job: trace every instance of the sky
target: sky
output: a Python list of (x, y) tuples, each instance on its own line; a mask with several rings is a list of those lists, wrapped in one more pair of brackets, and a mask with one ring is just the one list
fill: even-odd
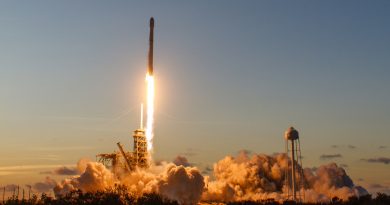
[(390, 193), (390, 140), (388, 128), (390, 121), (390, 12), (390, 1), (200, 1), (39, 1), (0, 1), (0, 185), (33, 183), (44, 179), (46, 171), (58, 166), (73, 166), (82, 158), (95, 159), (95, 154), (112, 152), (117, 149), (116, 142), (120, 141), (129, 151), (132, 146), (132, 131), (139, 126), (139, 107), (145, 96), (145, 76), (147, 61), (149, 18), (155, 17), (155, 43), (154, 56), (156, 91), (155, 137), (153, 159), (158, 160), (171, 160), (178, 155), (183, 155), (202, 170), (228, 155), (235, 155), (240, 150), (269, 154), (284, 152), (284, 130), (293, 125), (299, 132), (304, 166), (313, 167), (332, 162), (342, 164), (353, 180), (371, 190), (380, 187)]

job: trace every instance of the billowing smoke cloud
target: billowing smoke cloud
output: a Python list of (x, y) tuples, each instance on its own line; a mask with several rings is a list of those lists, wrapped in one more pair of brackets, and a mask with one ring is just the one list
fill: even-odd
[[(289, 160), (285, 154), (275, 154), (271, 156), (259, 154), (249, 157), (246, 153), (242, 152), (236, 157), (228, 156), (214, 164), (214, 171), (215, 181), (207, 181), (207, 190), (203, 195), (203, 200), (210, 201), (221, 201), (226, 202), (231, 201), (254, 200), (254, 201), (272, 198), (278, 201), (285, 200), (287, 188), (284, 184), (285, 173)], [(304, 177), (305, 187), (302, 191), (305, 195), (305, 201), (309, 202), (328, 201), (335, 196), (344, 200), (352, 196), (358, 196), (367, 194), (366, 190), (360, 187), (354, 185), (352, 181), (343, 168), (339, 167), (334, 163), (321, 166), (316, 169), (304, 168)]]
[[(146, 193), (156, 193), (168, 199), (177, 201), (181, 204), (195, 204), (202, 201), (228, 202), (233, 201), (273, 199), (277, 201), (286, 200), (287, 188), (285, 184), (286, 171), (290, 162), (286, 154), (276, 154), (272, 155), (256, 154), (251, 155), (247, 152), (241, 152), (236, 157), (228, 156), (213, 165), (213, 178), (207, 176), (203, 177), (197, 168), (189, 166), (177, 165), (173, 163), (161, 162), (157, 165), (153, 164), (149, 169), (137, 169), (130, 173), (114, 174), (103, 165), (96, 162), (80, 161), (77, 167), (81, 174), (64, 180), (54, 188), (55, 194), (60, 195), (76, 189), (86, 192), (95, 192), (112, 188), (117, 184), (125, 185), (130, 193), (140, 196)], [(328, 202), (331, 198), (336, 197), (345, 200), (352, 196), (360, 196), (368, 193), (365, 189), (354, 184), (343, 168), (332, 163), (314, 168), (307, 168), (303, 170), (304, 178), (304, 186), (301, 191), (305, 196), (305, 202)], [(175, 163), (183, 162), (183, 157)]]
[(283, 198), (282, 194), (284, 174), (284, 171), (288, 165), (288, 160), (286, 155), (280, 154), (272, 156), (262, 155), (254, 155), (251, 159), (246, 152), (242, 152), (236, 157), (228, 156), (214, 164), (214, 175), (216, 179), (215, 181), (209, 181), (207, 185), (208, 189), (203, 195), (203, 199), (209, 201), (221, 201), (226, 202), (231, 201), (254, 200), (260, 200), (269, 198), (273, 198), (279, 200)]
[(181, 166), (187, 167), (192, 165), (188, 162), (188, 161), (186, 157), (179, 155), (173, 160), (173, 163), (178, 166), (183, 165)]
[[(102, 191), (106, 189), (114, 187), (115, 184), (119, 184), (126, 185), (130, 192), (139, 196), (145, 193), (157, 193), (171, 200), (177, 201), (181, 204), (196, 204), (200, 199), (205, 185), (203, 176), (200, 173), (197, 168), (191, 167), (178, 166), (172, 163), (161, 162), (160, 165), (152, 165), (148, 170), (138, 169), (130, 173), (124, 174), (120, 176), (116, 176), (101, 163), (93, 162), (87, 162), (86, 167), (80, 176), (70, 178), (64, 180), (55, 187), (54, 190), (56, 195), (62, 195), (72, 190), (79, 189), (85, 192), (91, 192)], [(79, 163), (78, 167), (82, 170), (83, 163)]]
[[(70, 178), (64, 180), (55, 187), (54, 191), (56, 195), (61, 195), (70, 191), (74, 190), (79, 189), (84, 192), (90, 192), (103, 191), (107, 188), (111, 187), (115, 184), (116, 180), (115, 175), (102, 164), (95, 162), (88, 162), (85, 167), (84, 172), (79, 176)], [(79, 164), (78, 167), (80, 169), (84, 169), (83, 164)]]
[(360, 160), (365, 161), (371, 163), (377, 163), (390, 164), (390, 158), (384, 157), (380, 157), (378, 158), (372, 158), (366, 159), (362, 159)]
[(305, 169), (304, 172), (305, 179), (308, 185), (306, 192), (309, 201), (318, 201), (315, 199), (323, 199), (327, 200), (334, 197), (337, 197), (344, 200), (348, 200), (349, 197), (356, 196), (361, 196), (369, 193), (363, 188), (359, 186), (355, 186), (351, 179), (346, 173), (344, 169), (340, 167), (335, 163), (331, 163), (329, 164), (321, 166), (314, 172), (309, 169)]
[(196, 168), (189, 167), (177, 166), (171, 164), (167, 166), (165, 174), (161, 176), (161, 178), (158, 183), (158, 192), (170, 199), (178, 201), (181, 204), (196, 204), (200, 199), (205, 185), (203, 176), (200, 173)]
[(324, 154), (320, 156), (320, 159), (323, 160), (329, 160), (337, 158), (342, 158), (342, 155), (340, 154)]
[(158, 193), (169, 199), (177, 201), (181, 204), (196, 204), (200, 199), (205, 185), (203, 176), (202, 176), (197, 168), (191, 167), (185, 167), (181, 165), (178, 166), (171, 163), (161, 162), (161, 165), (153, 165), (147, 170), (138, 169), (131, 173), (121, 180), (121, 183), (129, 187), (129, 191), (138, 195), (145, 193), (152, 193), (150, 192)]

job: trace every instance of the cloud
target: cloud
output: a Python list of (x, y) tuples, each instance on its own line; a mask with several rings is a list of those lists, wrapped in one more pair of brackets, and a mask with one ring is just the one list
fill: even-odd
[(80, 173), (80, 171), (75, 167), (62, 166), (57, 168), (52, 171), (43, 171), (39, 172), (39, 174), (50, 175), (76, 175)]
[(179, 155), (173, 160), (173, 163), (178, 166), (183, 165), (181, 166), (187, 167), (192, 165), (188, 162), (188, 161), (186, 157)]
[(51, 171), (42, 171), (40, 172), (39, 173), (39, 174), (46, 175), (53, 174), (53, 172)]
[(47, 147), (33, 147), (28, 149), (30, 150), (47, 151), (57, 151), (57, 152), (62, 151), (66, 151), (83, 150), (90, 150), (94, 148), (90, 146), (70, 146), (64, 147), (66, 146), (58, 147), (49, 146)]
[(75, 168), (71, 168), (64, 166), (65, 167), (61, 167), (54, 170), (53, 173), (57, 175), (75, 175), (79, 174), (79, 171)]
[(320, 159), (323, 160), (329, 160), (338, 158), (342, 158), (342, 155), (340, 154), (324, 154), (320, 156)]
[(357, 147), (353, 145), (349, 145), (351, 144), (347, 145), (331, 145), (332, 148), (339, 148), (346, 147), (350, 149), (356, 149)]
[(56, 185), (56, 181), (53, 179), (47, 176), (43, 182), (38, 182), (32, 185), (31, 186), (34, 191), (41, 192), (48, 192), (52, 190)]
[(379, 146), (378, 149), (386, 149), (388, 147), (386, 146)]
[(360, 160), (371, 163), (377, 163), (390, 164), (390, 158), (384, 157), (378, 157), (380, 158), (375, 158), (363, 159)]

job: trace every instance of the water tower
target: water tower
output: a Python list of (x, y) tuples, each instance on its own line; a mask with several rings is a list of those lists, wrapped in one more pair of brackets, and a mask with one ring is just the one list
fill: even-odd
[(297, 130), (291, 127), (286, 130), (285, 134), (286, 150), (287, 157), (291, 160), (288, 165), (286, 171), (285, 175), (286, 179), (285, 179), (287, 190), (287, 199), (295, 201), (302, 201), (304, 197), (304, 192), (300, 192), (304, 187), (303, 171), (302, 166), (302, 162), (301, 151), (300, 147), (299, 134)]

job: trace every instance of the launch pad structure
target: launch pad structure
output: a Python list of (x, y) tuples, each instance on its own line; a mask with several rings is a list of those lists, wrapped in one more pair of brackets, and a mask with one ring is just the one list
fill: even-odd
[(138, 168), (148, 168), (149, 164), (147, 148), (147, 143), (144, 130), (140, 128), (141, 129), (136, 129), (133, 133), (133, 139), (134, 147), (132, 152), (126, 152), (120, 142), (117, 143), (119, 150), (112, 153), (105, 153), (96, 155), (97, 161), (103, 164), (107, 167), (111, 169), (115, 174), (124, 170), (130, 172)]
[(105, 153), (96, 155), (97, 161), (101, 163), (111, 170), (115, 173), (121, 173), (124, 171), (132, 172), (137, 168), (149, 168), (149, 157), (147, 147), (148, 146), (146, 138), (145, 131), (143, 128), (143, 106), (141, 103), (140, 124), (140, 128), (133, 131), (133, 152), (126, 152), (123, 146), (119, 141), (117, 144), (119, 150), (112, 153)]

